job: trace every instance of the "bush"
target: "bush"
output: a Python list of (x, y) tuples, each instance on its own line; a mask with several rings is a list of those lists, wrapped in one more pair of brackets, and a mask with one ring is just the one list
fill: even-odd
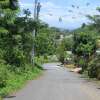
[(0, 88), (2, 88), (6, 86), (6, 83), (9, 75), (7, 74), (9, 73), (8, 70), (8, 65), (6, 65), (2, 63), (0, 65)]
[(74, 62), (73, 63), (74, 59), (73, 55), (71, 51), (66, 51), (65, 62), (67, 64), (73, 64)]
[(3, 100), (1, 96), (0, 99), (1, 100)]
[(65, 43), (64, 42), (66, 41), (62, 41), (60, 45), (58, 46), (57, 50), (56, 54), (57, 52), (57, 57), (62, 64), (64, 64), (64, 61), (66, 57), (66, 50)]
[(97, 57), (91, 61), (90, 62), (88, 68), (88, 74), (90, 78), (95, 78), (100, 79), (100, 57)]
[[(73, 50), (73, 54), (76, 56), (76, 60), (77, 58), (79, 59), (75, 61), (77, 62), (76, 65), (77, 63), (81, 65), (83, 69), (81, 70), (85, 71), (87, 68), (90, 58), (95, 54), (96, 50), (96, 37), (95, 39), (96, 36), (94, 34), (85, 32), (81, 32), (79, 33), (75, 33), (73, 38), (74, 42), (72, 52)], [(81, 58), (83, 59), (80, 59)]]
[(79, 60), (79, 65), (83, 70), (83, 71), (87, 68), (88, 64), (85, 59), (81, 58)]
[[(32, 80), (42, 74), (42, 70), (40, 69), (36, 66), (32, 67), (34, 66), (27, 64), (25, 66), (26, 69), (24, 71), (20, 71), (20, 73), (16, 73), (11, 71), (9, 71), (8, 75), (9, 77), (6, 76), (5, 79), (6, 80), (1, 82), (4, 83), (2, 82), (6, 83), (4, 87), (0, 87), (0, 96), (3, 97), (4, 97), (12, 93), (17, 91), (17, 90), (22, 88), (26, 83), (28, 80)], [(4, 77), (3, 78), (4, 80)]]
[(38, 56), (40, 57), (34, 57), (34, 63), (43, 64), (44, 62), (44, 57), (42, 56)]
[(24, 52), (17, 48), (13, 48), (13, 50), (9, 52), (7, 51), (5, 54), (5, 59), (7, 62), (8, 63), (13, 66), (19, 67), (24, 65), (25, 61), (25, 57)]
[(58, 59), (56, 55), (50, 55), (52, 56), (48, 56), (48, 62), (58, 62)]

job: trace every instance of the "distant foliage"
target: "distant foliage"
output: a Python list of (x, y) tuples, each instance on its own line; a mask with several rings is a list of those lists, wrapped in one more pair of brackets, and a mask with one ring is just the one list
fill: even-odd
[(35, 52), (36, 56), (47, 55), (51, 55), (55, 53), (56, 45), (56, 32), (50, 28), (49, 27), (45, 28), (47, 27), (42, 27), (37, 35), (34, 40)]
[(59, 60), (63, 65), (66, 57), (66, 52), (67, 48), (66, 50), (66, 44), (65, 40), (66, 39), (62, 40), (60, 44), (58, 46), (56, 54), (57, 52), (57, 56)]

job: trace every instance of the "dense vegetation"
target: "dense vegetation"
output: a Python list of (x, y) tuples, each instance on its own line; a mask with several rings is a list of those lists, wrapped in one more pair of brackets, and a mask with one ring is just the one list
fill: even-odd
[[(91, 21), (92, 22), (88, 25), (87, 26), (84, 22), (82, 26), (82, 27), (79, 28), (74, 30), (69, 33), (70, 35), (67, 34), (63, 36), (65, 37), (63, 38), (58, 46), (57, 53), (59, 61), (63, 62), (61, 63), (67, 63), (68, 65), (67, 58), (69, 58), (68, 54), (67, 53), (67, 51), (68, 51), (72, 52), (73, 56), (71, 60), (74, 62), (75, 66), (83, 68), (82, 69), (82, 73), (86, 72), (88, 76), (94, 78), (100, 79), (100, 51), (99, 53), (100, 49), (100, 33), (99, 35), (100, 31), (100, 15), (96, 15), (92, 16), (88, 15), (85, 17), (88, 17)], [(98, 8), (97, 9), (100, 13), (100, 8)], [(69, 35), (70, 37), (68, 40)]]
[(73, 41), (72, 36), (70, 34), (69, 36), (65, 36), (62, 40), (61, 39), (58, 45), (57, 44), (56, 54), (60, 62), (63, 64), (66, 62), (67, 62), (67, 60), (69, 57), (70, 55), (66, 52), (68, 51), (72, 51)]
[(72, 51), (75, 56), (75, 61), (76, 65), (80, 66), (81, 68), (82, 66), (83, 72), (85, 70), (88, 65), (88, 63), (91, 59), (95, 53), (96, 51), (96, 41), (95, 36), (89, 33), (85, 33), (81, 32), (79, 33), (75, 33), (73, 39), (74, 40), (73, 49)]
[[(87, 17), (91, 20), (92, 20), (91, 24), (89, 25), (82, 25), (82, 27), (73, 31), (73, 39), (74, 41), (73, 48), (72, 52), (73, 50), (75, 64), (79, 67), (82, 67), (82, 72), (87, 72), (88, 76), (93, 78), (97, 78), (100, 79), (100, 63), (99, 65), (100, 60), (100, 56), (99, 52), (100, 44), (99, 40), (100, 34), (99, 35), (100, 31), (100, 15), (96, 15), (92, 16), (88, 15)], [(100, 10), (99, 8), (98, 8), (97, 9), (99, 12)]]
[(30, 17), (30, 12), (27, 8), (27, 10), (23, 10), (23, 17), (19, 17), (18, 14), (20, 13), (20, 9), (18, 5), (18, 1), (16, 0), (1, 0), (0, 3), (0, 95), (6, 95), (15, 90), (21, 87), (23, 83), (27, 80), (32, 79), (38, 75), (41, 71), (36, 65), (36, 67), (32, 65), (31, 61), (32, 57), (32, 50), (33, 46), (34, 38), (32, 34), (33, 31), (36, 26), (36, 22), (31, 18)]
[[(60, 37), (61, 31), (57, 28), (53, 27), (49, 27), (48, 24), (45, 23), (39, 20), (37, 21), (30, 17), (31, 15), (31, 11), (30, 13), (29, 9), (24, 9), (22, 15), (24, 16), (19, 16), (20, 12), (19, 3), (18, 5), (18, 0), (1, 0), (0, 3), (0, 95), (3, 96), (4, 96), (14, 91), (19, 88), (21, 88), (22, 84), (23, 84), (28, 80), (32, 79), (38, 75), (40, 72), (41, 74), (41, 64), (45, 62), (48, 62), (49, 60), (54, 61), (56, 57), (52, 55), (56, 54), (57, 41)], [(35, 56), (33, 59), (33, 49), (34, 51)], [(36, 30), (36, 34), (34, 36), (34, 29)], [(65, 32), (66, 31), (62, 32), (65, 33)], [(33, 63), (34, 60), (34, 65)]]
[(37, 34), (37, 35), (34, 42), (36, 54), (36, 56), (40, 56), (43, 55), (41, 56), (47, 55), (51, 55), (55, 54), (56, 43), (56, 39), (59, 33), (56, 33), (58, 32), (54, 29), (56, 28), (51, 28), (47, 26), (46, 28), (44, 24), (44, 27), (40, 27), (39, 30), (39, 34)]

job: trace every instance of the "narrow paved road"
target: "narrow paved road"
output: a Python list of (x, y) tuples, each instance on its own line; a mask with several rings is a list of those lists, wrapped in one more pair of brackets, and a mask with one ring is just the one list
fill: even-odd
[(5, 98), (5, 100), (100, 100), (100, 92), (99, 87), (95, 86), (89, 82), (83, 79), (78, 75), (74, 73), (70, 72), (66, 69), (62, 67), (56, 66), (58, 65), (54, 63), (52, 64), (45, 64), (44, 66), (45, 70), (44, 75), (40, 78), (36, 80), (34, 80), (31, 82), (23, 89), (14, 95), (8, 98)]

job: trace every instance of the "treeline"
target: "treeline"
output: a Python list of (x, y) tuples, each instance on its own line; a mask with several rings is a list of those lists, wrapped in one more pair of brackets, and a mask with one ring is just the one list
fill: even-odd
[[(89, 77), (94, 78), (100, 79), (100, 33), (99, 35), (100, 31), (100, 15), (96, 15), (92, 16), (88, 15), (87, 17), (91, 20), (91, 23), (89, 25), (83, 24), (82, 27), (78, 28), (79, 29), (74, 30), (71, 32), (72, 36), (70, 39), (71, 39), (74, 41), (70, 43), (72, 43), (72, 49), (71, 47), (70, 52), (71, 50), (74, 58), (72, 58), (73, 62), (74, 62), (75, 66), (79, 67), (83, 68), (82, 69), (81, 73), (86, 73)], [(97, 9), (100, 13), (100, 8), (98, 8)], [(66, 42), (64, 42), (65, 44), (66, 46)], [(65, 49), (67, 48), (65, 47), (64, 47)], [(67, 44), (69, 44), (68, 42)], [(62, 42), (63, 44), (63, 41)]]
[[(90, 25), (87, 25), (83, 24), (82, 27), (73, 31), (73, 38), (74, 42), (73, 46), (72, 51), (74, 55), (74, 59), (75, 63), (78, 67), (82, 67), (82, 74), (83, 72), (87, 73), (88, 76), (92, 78), (95, 78), (100, 79), (100, 51), (99, 53), (100, 49), (99, 50), (100, 46), (100, 33), (99, 35), (100, 31), (100, 15), (96, 15), (92, 16), (88, 15), (87, 17), (92, 21)], [(100, 13), (100, 8), (98, 8), (97, 9)]]
[[(60, 42), (59, 46), (58, 44), (57, 54), (59, 61), (63, 63), (62, 64), (66, 63), (68, 64), (71, 59), (71, 63), (74, 63), (75, 66), (73, 67), (77, 66), (75, 67), (81, 67), (82, 69), (81, 73), (84, 73), (88, 75), (89, 77), (94, 78), (100, 79), (100, 15), (95, 15), (93, 16), (87, 15), (88, 19), (91, 20), (91, 23), (87, 25), (84, 22), (82, 26), (83, 27), (81, 27), (70, 32), (68, 33), (70, 34), (63, 35), (64, 37)], [(100, 8), (98, 6), (97, 10), (100, 12)]]

